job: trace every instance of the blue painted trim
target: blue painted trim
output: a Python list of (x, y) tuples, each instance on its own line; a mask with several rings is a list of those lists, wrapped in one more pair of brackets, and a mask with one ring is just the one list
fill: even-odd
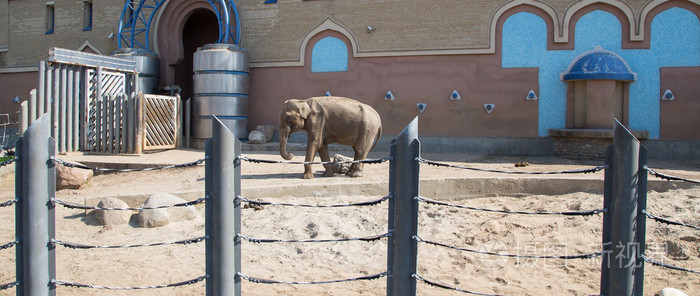
[(631, 81), (635, 81), (635, 76), (629, 73), (625, 74), (617, 73), (597, 73), (593, 74), (585, 73), (571, 73), (563, 75), (563, 80), (567, 81), (572, 80), (610, 80)]
[(195, 74), (227, 74), (236, 75), (249, 76), (249, 73), (247, 72), (237, 71), (217, 70), (202, 70), (198, 71), (194, 71)]
[(263, 3), (266, 4), (273, 4), (277, 3), (277, 0), (267, 0)]

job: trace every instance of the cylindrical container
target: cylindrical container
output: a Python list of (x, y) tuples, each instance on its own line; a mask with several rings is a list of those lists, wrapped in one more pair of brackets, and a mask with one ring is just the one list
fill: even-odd
[(232, 131), (237, 138), (247, 138), (248, 106), (249, 78), (249, 59), (248, 54), (245, 50), (230, 44), (210, 44), (199, 48), (194, 55), (194, 90), (192, 110), (194, 146), (201, 149), (205, 140), (211, 137), (212, 116), (216, 115), (228, 129)]
[(160, 60), (157, 54), (150, 51), (139, 50), (130, 48), (123, 48), (116, 51), (113, 56), (136, 61), (136, 70), (138, 73), (138, 87), (137, 92), (142, 92), (145, 94), (160, 94), (159, 88), (160, 80)]

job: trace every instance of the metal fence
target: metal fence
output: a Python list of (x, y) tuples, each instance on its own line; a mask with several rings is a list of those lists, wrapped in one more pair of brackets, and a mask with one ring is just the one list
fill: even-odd
[[(16, 206), (16, 241), (0, 245), (0, 249), (17, 248), (17, 281), (0, 286), (0, 290), (16, 287), (18, 295), (54, 295), (58, 287), (63, 286), (97, 289), (133, 290), (183, 286), (206, 281), (206, 295), (240, 295), (243, 279), (254, 283), (295, 285), (308, 284), (323, 284), (387, 278), (386, 294), (393, 296), (416, 295), (418, 282), (440, 288), (474, 295), (493, 295), (448, 285), (442, 281), (429, 279), (417, 271), (418, 260), (417, 251), (421, 243), (467, 252), (473, 252), (494, 256), (561, 259), (579, 259), (602, 258), (600, 295), (643, 295), (644, 263), (691, 273), (700, 272), (667, 264), (645, 256), (646, 217), (662, 223), (696, 229), (700, 228), (653, 215), (646, 210), (647, 174), (661, 178), (698, 184), (700, 182), (662, 174), (647, 167), (646, 149), (620, 124), (616, 123), (614, 144), (609, 147), (605, 165), (583, 170), (552, 172), (532, 172), (527, 174), (568, 174), (589, 173), (605, 170), (604, 203), (602, 208), (567, 212), (515, 211), (497, 210), (463, 206), (425, 198), (419, 195), (420, 177), (420, 165), (425, 164), (460, 169), (480, 169), (451, 165), (423, 159), (420, 153), (416, 118), (392, 141), (390, 156), (376, 160), (350, 161), (372, 164), (390, 161), (389, 195), (373, 201), (353, 204), (323, 205), (277, 203), (247, 199), (241, 195), (241, 163), (245, 161), (253, 163), (280, 163), (281, 161), (251, 159), (240, 155), (240, 141), (217, 119), (213, 120), (212, 138), (207, 141), (204, 159), (181, 165), (153, 168), (147, 170), (197, 165), (205, 162), (205, 196), (197, 200), (171, 206), (185, 206), (205, 202), (205, 236), (181, 241), (124, 246), (90, 246), (56, 240), (54, 228), (56, 205), (88, 209), (113, 210), (131, 210), (135, 208), (121, 209), (90, 207), (70, 204), (54, 198), (55, 165), (60, 165), (91, 169), (98, 169), (69, 163), (55, 157), (55, 144), (51, 137), (49, 117), (43, 116), (34, 123), (17, 143), (17, 157), (2, 165), (16, 162), (16, 200), (4, 202), (1, 206)], [(479, 251), (435, 241), (420, 236), (418, 232), (419, 209), (422, 203), (471, 210), (523, 215), (549, 215), (578, 216), (603, 215), (603, 235), (600, 248), (589, 253), (570, 255), (519, 255)], [(142, 287), (107, 287), (55, 279), (55, 249), (57, 245), (73, 248), (122, 248), (195, 243), (203, 241), (206, 245), (206, 274), (194, 279), (175, 283)], [(262, 279), (241, 272), (241, 243), (245, 241), (256, 243), (298, 242), (315, 243), (350, 241), (373, 241), (387, 239), (387, 269), (370, 275), (352, 278), (302, 282)], [(300, 240), (286, 240), (270, 238), (253, 238), (241, 233), (241, 204), (323, 208), (338, 207), (372, 206), (388, 200), (388, 232), (355, 238)], [(490, 172), (523, 174), (527, 172), (515, 172), (486, 170)]]

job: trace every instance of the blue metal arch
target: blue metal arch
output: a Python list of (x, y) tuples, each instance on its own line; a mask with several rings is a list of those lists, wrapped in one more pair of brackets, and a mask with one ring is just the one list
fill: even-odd
[[(147, 51), (152, 51), (149, 39), (152, 22), (157, 12), (167, 0), (135, 0), (126, 2), (122, 11), (119, 24), (118, 31), (119, 38), (118, 43), (118, 48), (130, 48)], [(238, 45), (240, 41), (240, 18), (235, 4), (233, 0), (207, 0), (211, 6), (218, 20), (219, 26), (219, 36), (218, 43), (231, 43)]]

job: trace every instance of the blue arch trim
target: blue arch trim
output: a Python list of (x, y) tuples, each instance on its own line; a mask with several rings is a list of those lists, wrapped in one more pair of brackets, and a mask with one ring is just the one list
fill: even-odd
[(675, 7), (662, 12), (655, 16), (651, 24), (650, 49), (622, 49), (622, 28), (618, 18), (610, 13), (599, 10), (593, 11), (581, 17), (576, 24), (575, 50), (547, 50), (547, 24), (537, 15), (527, 12), (516, 13), (504, 21), (502, 39), (502, 67), (507, 68), (530, 67), (539, 68), (538, 135), (546, 138), (549, 129), (565, 128), (566, 117), (566, 82), (561, 80), (561, 74), (567, 70), (567, 66), (580, 54), (600, 46), (620, 56), (637, 75), (637, 81), (630, 84), (629, 124), (632, 129), (648, 130), (651, 139), (658, 139), (660, 127), (660, 71), (662, 67), (700, 66), (700, 22), (695, 14), (683, 8)]
[(321, 39), (313, 46), (311, 57), (311, 72), (344, 72), (348, 70), (348, 48), (344, 41), (338, 38), (328, 36)]
[[(126, 1), (122, 10), (118, 27), (118, 48), (131, 48), (145, 51), (152, 52), (149, 38), (153, 20), (160, 7), (169, 0), (139, 0), (138, 2), (134, 1)], [(238, 45), (240, 41), (240, 18), (235, 4), (233, 0), (207, 0), (217, 17), (219, 25), (219, 36), (218, 43), (230, 43)]]

